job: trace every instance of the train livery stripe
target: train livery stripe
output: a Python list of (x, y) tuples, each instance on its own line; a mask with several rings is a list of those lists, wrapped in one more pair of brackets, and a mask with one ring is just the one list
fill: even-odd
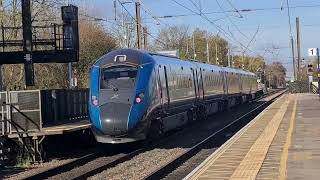
[(143, 68), (140, 68), (138, 76), (139, 77), (138, 81), (136, 85), (136, 93), (135, 91), (136, 96), (141, 93), (144, 93), (145, 96), (140, 104), (135, 104), (133, 101), (134, 106), (131, 109), (128, 119), (128, 129), (130, 129), (134, 127), (143, 116), (145, 111), (146, 111), (148, 106), (150, 105), (149, 96), (149, 81), (152, 70), (154, 65), (150, 63), (143, 65)]
[(100, 115), (100, 109), (98, 106), (94, 106), (92, 103), (92, 96), (96, 96), (97, 99), (99, 99), (99, 82), (100, 68), (94, 65), (91, 71), (90, 89), (90, 104), (89, 108), (90, 116), (90, 120), (92, 121), (96, 128), (102, 129), (101, 128)]

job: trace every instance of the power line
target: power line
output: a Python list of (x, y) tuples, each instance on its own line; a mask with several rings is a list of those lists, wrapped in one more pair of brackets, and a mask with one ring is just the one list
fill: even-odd
[(227, 1), (232, 8), (233, 8), (236, 13), (238, 13), (239, 17), (242, 18), (244, 17), (240, 14), (239, 10), (238, 10), (233, 4), (230, 0), (227, 0)]
[(292, 29), (291, 20), (290, 13), (289, 0), (286, 0), (287, 8), (288, 23), (289, 25), (289, 31), (291, 38), (293, 36), (292, 33)]
[[(131, 14), (126, 7), (122, 4), (121, 4), (120, 0), (117, 1), (120, 3), (120, 4), (131, 18), (137, 23), (139, 24), (140, 23), (136, 20), (135, 16), (134, 18), (132, 14), (131, 16)], [(157, 38), (147, 31), (146, 34), (147, 34), (155, 40), (160, 43), (166, 46), (166, 43), (165, 43)], [(143, 27), (141, 23), (140, 25)]]
[[(248, 36), (245, 35), (239, 28), (232, 20), (228, 15), (227, 17), (230, 22), (236, 29), (241, 35), (248, 39), (249, 39)], [(218, 0), (216, 0), (216, 2), (221, 10), (224, 11), (223, 7), (221, 5)], [(235, 7), (232, 8), (237, 9)], [(225, 14), (227, 15), (226, 12)]]
[[(209, 19), (204, 13), (200, 14), (196, 12), (184, 5), (176, 1), (177, 0), (171, 0), (174, 2), (184, 8), (195, 14), (199, 15), (202, 18), (211, 24), (216, 27), (216, 29), (224, 33), (225, 34), (225, 38), (230, 39), (228, 40), (233, 41), (239, 44), (242, 48), (246, 48), (246, 46), (244, 45), (238, 40), (237, 39), (232, 32), (229, 32), (229, 33), (218, 25)], [(250, 51), (253, 52), (253, 51), (248, 48), (246, 49)]]
[[(245, 12), (262, 11), (278, 10), (282, 10), (282, 8), (288, 8), (292, 9), (301, 8), (316, 8), (320, 7), (320, 4), (316, 4), (314, 5), (303, 5), (291, 6), (279, 7), (281, 8), (277, 7), (261, 8), (246, 9), (242, 9), (238, 10), (239, 13), (240, 12)], [(223, 12), (215, 11), (217, 12), (207, 12), (206, 14), (223, 13)], [(227, 10), (224, 12), (237, 12), (237, 11), (233, 10)]]
[[(106, 19), (101, 18), (92, 16), (85, 14), (79, 14), (80, 16), (89, 17), (87, 18), (92, 18), (94, 22), (95, 21), (103, 21), (116, 25), (120, 27), (126, 27), (120, 24), (115, 23), (111, 21), (109, 21)], [(168, 45), (163, 42), (157, 39), (155, 36), (148, 32), (146, 32), (148, 35), (157, 41), (161, 43), (166, 46), (166, 45)], [(129, 30), (134, 30), (134, 28), (129, 28)], [(132, 16), (131, 13), (130, 15)]]
[(199, 5), (199, 8), (198, 6), (193, 0), (189, 0), (189, 3), (190, 1), (193, 5), (193, 7), (194, 5), (197, 10), (198, 8), (200, 15), (202, 12), (202, 10)]
[[(121, 27), (125, 27), (125, 26), (114, 22), (111, 20), (105, 19), (98, 17), (91, 16), (86, 14), (81, 13), (78, 15), (92, 19), (91, 21), (100, 22), (102, 21), (108, 23)], [(111, 26), (112, 30), (116, 31), (120, 31), (117, 29), (115, 29), (112, 27)], [(130, 30), (136, 30), (133, 28), (127, 28)], [(83, 20), (89, 21), (91, 20), (85, 19), (80, 19)]]
[(195, 14), (193, 15), (200, 15), (200, 13), (196, 12), (184, 5), (180, 3), (175, 0), (171, 0), (174, 2), (184, 8), (188, 10), (193, 13)]
[[(261, 8), (246, 9), (232, 10), (219, 11), (207, 12), (202, 12), (202, 14), (208, 15), (213, 14), (217, 14), (233, 12), (250, 12), (261, 11), (265, 11), (282, 10), (283, 8), (287, 8), (289, 7), (290, 9), (303, 8), (319, 8), (320, 6), (320, 4), (316, 4), (314, 5), (308, 5), (290, 6), (286, 6), (279, 8), (279, 7)], [(159, 16), (156, 18), (175, 18), (189, 16), (196, 16), (200, 14), (194, 11), (192, 12), (194, 13), (182, 14), (177, 14), (167, 15)], [(190, 10), (190, 8), (187, 9)]]
[(141, 1), (140, 2), (142, 6), (140, 7), (153, 18), (152, 19), (156, 20), (156, 22), (157, 20), (159, 24), (161, 24), (160, 21), (166, 26), (168, 27), (171, 26), (166, 23), (162, 21), (158, 18), (155, 16), (153, 16), (150, 9), (146, 8), (145, 4)]
[(248, 43), (248, 44), (245, 50), (244, 51), (247, 49), (248, 49), (248, 48), (254, 40), (259, 31), (260, 27), (259, 25), (255, 33), (251, 39)]

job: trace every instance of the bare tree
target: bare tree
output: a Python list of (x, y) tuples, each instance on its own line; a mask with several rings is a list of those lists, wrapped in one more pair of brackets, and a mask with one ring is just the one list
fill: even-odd
[(174, 25), (176, 26), (166, 27), (164, 28), (159, 31), (156, 42), (155, 40), (154, 42), (154, 46), (151, 48), (154, 50), (180, 50), (178, 51), (182, 54), (179, 55), (185, 56), (187, 49), (189, 37), (189, 29), (188, 27), (183, 25), (179, 26)]
[(266, 66), (265, 72), (267, 83), (270, 87), (276, 87), (283, 86), (285, 85), (286, 71), (287, 71), (285, 67), (279, 62), (274, 62), (271, 64)]
[(74, 64), (75, 72), (78, 82), (79, 87), (88, 87), (89, 81), (89, 73), (90, 69), (95, 61), (103, 55), (109, 52), (117, 47), (116, 42), (112, 35), (104, 30), (102, 26), (91, 21), (81, 21), (80, 24), (80, 58), (79, 62)]

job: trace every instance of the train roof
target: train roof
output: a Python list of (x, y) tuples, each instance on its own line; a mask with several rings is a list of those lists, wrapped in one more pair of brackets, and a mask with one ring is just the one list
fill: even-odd
[(232, 68), (228, 67), (222, 67), (224, 70), (225, 71), (227, 72), (238, 73), (249, 75), (256, 75), (254, 73), (241, 69)]
[(195, 65), (202, 68), (207, 69), (218, 71), (224, 71), (228, 72), (244, 74), (251, 75), (255, 75), (254, 73), (240, 69), (225, 67), (199, 62), (192, 60), (184, 60), (179, 58), (175, 56), (168, 55), (157, 53), (149, 52), (144, 50), (132, 49), (118, 49), (113, 51), (112, 51), (103, 56), (96, 61), (95, 66), (102, 66), (106, 64), (113, 63), (115, 62), (115, 57), (119, 55), (126, 55), (128, 60), (129, 59), (130, 59), (130, 63), (139, 64), (139, 65), (144, 63), (143, 60), (145, 55), (152, 57), (153, 61), (156, 63), (165, 63), (177, 65), (191, 66)]
[(126, 59), (130, 60), (130, 63), (135, 64), (142, 64), (141, 60), (144, 58), (142, 58), (144, 54), (142, 51), (134, 49), (118, 49), (113, 51), (112, 51), (106, 54), (97, 60), (94, 65), (97, 66), (103, 66), (107, 64), (115, 63), (116, 61), (116, 57), (118, 56), (125, 55), (126, 57)]
[(189, 61), (187, 60), (183, 60), (178, 58), (174, 56), (166, 56), (166, 55), (150, 53), (150, 54), (155, 62), (161, 64), (159, 63), (164, 63), (173, 65), (182, 66), (193, 66), (195, 65), (194, 62)]
[(210, 64), (198, 62), (195, 62), (197, 66), (207, 70), (222, 71), (223, 71), (222, 67), (220, 66)]

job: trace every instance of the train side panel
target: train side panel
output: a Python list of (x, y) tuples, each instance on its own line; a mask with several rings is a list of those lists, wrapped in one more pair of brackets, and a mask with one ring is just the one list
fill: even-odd
[(129, 49), (123, 49), (110, 52), (101, 58), (95, 65), (91, 73), (90, 98), (90, 117), (93, 124), (92, 128), (97, 140), (106, 143), (124, 143), (144, 139), (151, 136), (156, 135), (183, 125), (190, 121), (204, 119), (207, 115), (243, 102), (243, 97), (254, 97), (257, 92), (257, 85), (254, 74), (246, 71), (230, 68), (221, 67), (197, 62), (183, 61), (178, 58), (154, 54), (148, 52)]

